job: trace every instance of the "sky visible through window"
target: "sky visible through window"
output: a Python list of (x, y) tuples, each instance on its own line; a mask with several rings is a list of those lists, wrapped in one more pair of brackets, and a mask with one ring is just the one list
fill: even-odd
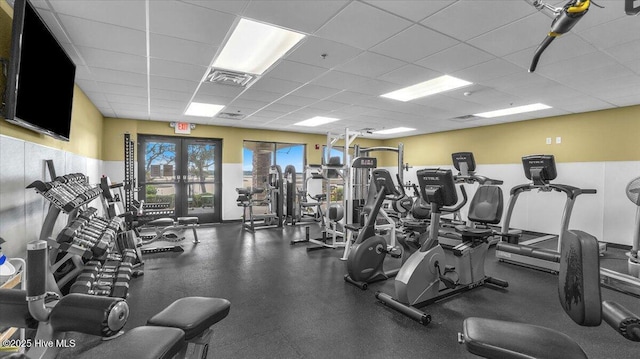
[[(304, 145), (291, 145), (293, 146), (278, 149), (276, 155), (277, 164), (281, 166), (283, 171), (287, 165), (293, 165), (298, 173), (304, 172)], [(243, 172), (251, 172), (253, 168), (253, 151), (245, 147), (243, 150)]]

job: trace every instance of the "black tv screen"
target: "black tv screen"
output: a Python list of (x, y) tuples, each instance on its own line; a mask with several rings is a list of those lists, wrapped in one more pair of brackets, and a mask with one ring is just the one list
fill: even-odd
[(9, 122), (65, 141), (69, 140), (75, 76), (75, 65), (28, 0), (15, 0), (11, 52), (8, 69), (5, 118)]

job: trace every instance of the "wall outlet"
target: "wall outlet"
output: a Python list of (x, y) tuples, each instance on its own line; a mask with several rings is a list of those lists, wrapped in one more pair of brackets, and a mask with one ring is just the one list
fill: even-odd
[(556, 137), (556, 144), (561, 144), (562, 140), (561, 141), (561, 137)]
[(547, 139), (546, 137), (546, 144), (548, 145), (552, 144), (552, 138), (548, 137)]

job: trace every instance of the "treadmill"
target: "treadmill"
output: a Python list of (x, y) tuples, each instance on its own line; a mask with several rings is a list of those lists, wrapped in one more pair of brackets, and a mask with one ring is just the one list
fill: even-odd
[[(533, 182), (516, 186), (510, 190), (510, 196), (505, 217), (502, 222), (501, 240), (496, 247), (496, 256), (500, 261), (524, 266), (557, 274), (559, 272), (560, 250), (564, 234), (567, 232), (572, 212), (576, 199), (583, 194), (596, 194), (596, 189), (583, 189), (569, 185), (549, 183), (557, 177), (554, 155), (530, 155), (521, 158), (526, 178)], [(563, 192), (567, 198), (565, 204), (556, 249), (541, 248), (543, 242), (555, 239), (556, 235), (550, 235), (519, 242), (521, 231), (511, 231), (509, 225), (518, 196), (522, 193), (535, 190), (542, 192)]]

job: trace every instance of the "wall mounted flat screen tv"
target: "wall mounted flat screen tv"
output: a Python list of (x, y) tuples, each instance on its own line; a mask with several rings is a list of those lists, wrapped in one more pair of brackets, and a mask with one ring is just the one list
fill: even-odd
[(15, 0), (11, 48), (11, 55), (8, 66), (5, 112), (5, 119), (10, 122), (37, 132), (65, 141), (69, 141), (75, 74), (75, 65), (39, 15), (28, 0)]

